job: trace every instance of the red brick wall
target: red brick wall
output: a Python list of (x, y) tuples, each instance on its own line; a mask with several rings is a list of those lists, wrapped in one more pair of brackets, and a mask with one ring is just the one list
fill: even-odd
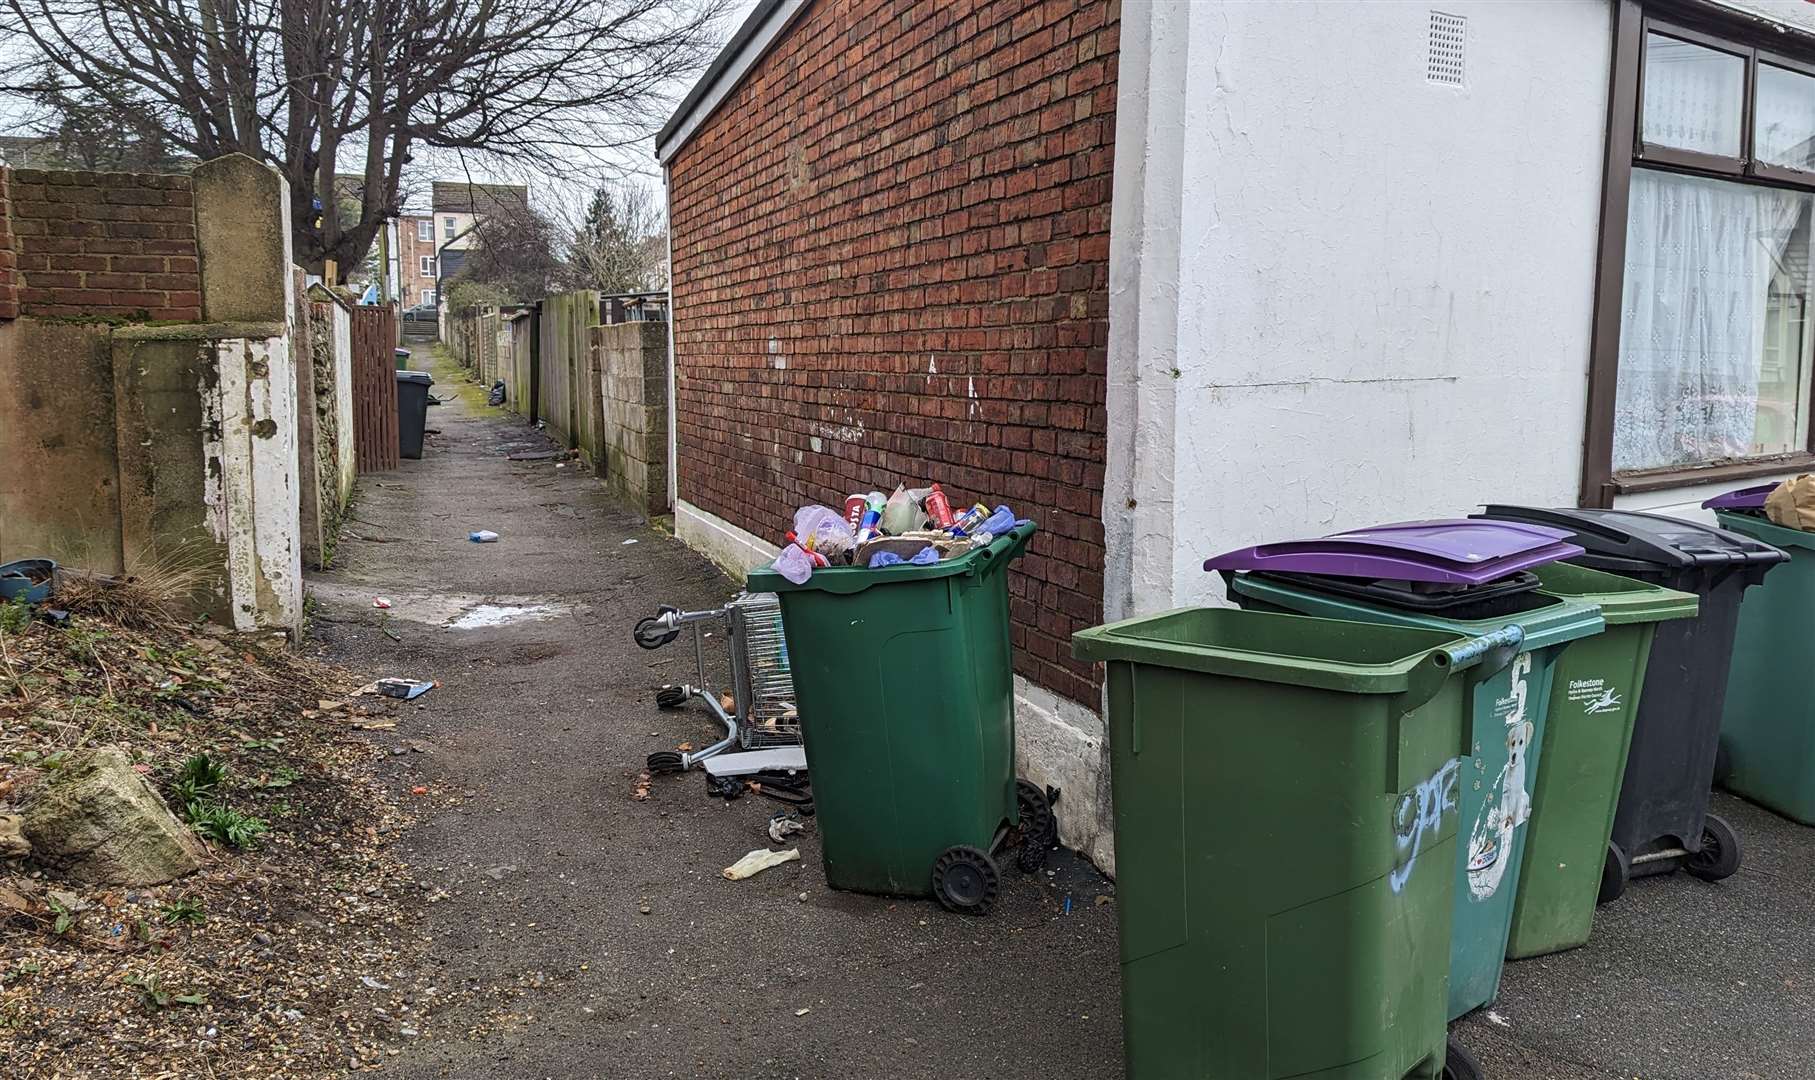
[(777, 542), (800, 503), (840, 504), (847, 493), (941, 480), (958, 501), (1007, 502), (1042, 528), (1010, 582), (1017, 670), (1045, 687), (1094, 706), (1098, 693), (1092, 666), (1070, 659), (1069, 634), (1101, 620), (1108, 244), (1118, 6), (1101, 0), (820, 0), (670, 162), (680, 497)]
[(165, 321), (201, 320), (200, 280), (190, 179), (186, 176), (13, 169), (9, 189), (20, 315), (48, 317), (98, 316)]
[(10, 187), (11, 169), (0, 166), (0, 319), (16, 319), (19, 313), (15, 267), (16, 261), (10, 224)]

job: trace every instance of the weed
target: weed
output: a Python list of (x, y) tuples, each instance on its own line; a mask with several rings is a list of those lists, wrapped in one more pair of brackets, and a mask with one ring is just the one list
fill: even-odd
[(269, 774), (262, 777), (253, 783), (253, 787), (271, 790), (285, 788), (293, 785), (302, 775), (299, 769), (288, 766), (278, 766)]
[(275, 751), (281, 749), (285, 741), (284, 737), (279, 736), (268, 738), (255, 738), (245, 739), (242, 743), (243, 748), (250, 751), (263, 750)]
[(269, 831), (268, 822), (217, 803), (208, 804), (195, 802), (188, 805), (187, 814), (192, 829), (203, 836), (234, 848), (249, 848), (256, 845), (258, 837)]
[(201, 902), (192, 898), (184, 897), (163, 906), (160, 910), (160, 915), (166, 923), (173, 924), (202, 925), (207, 920)]
[(116, 577), (88, 572), (71, 572), (64, 574), (58, 589), (58, 604), (72, 611), (95, 616), (109, 622), (135, 629), (174, 629), (182, 626), (184, 606), (191, 596), (209, 583), (212, 577), (205, 549), (193, 546), (173, 552), (137, 569), (132, 576)]
[(125, 983), (139, 990), (141, 1003), (149, 1012), (156, 1012), (173, 1004), (200, 1006), (207, 1004), (207, 995), (195, 993), (173, 994), (163, 987), (159, 976), (150, 972), (126, 976)]
[(22, 595), (0, 606), (0, 632), (21, 634), (31, 622), (33, 613), (32, 605), (25, 601)]
[(184, 762), (171, 788), (178, 803), (186, 808), (213, 797), (225, 781), (226, 775), (225, 767), (204, 754), (192, 756)]
[(52, 930), (55, 935), (61, 936), (66, 934), (74, 927), (77, 914), (58, 901), (54, 896), (48, 900), (48, 905), (55, 917)]

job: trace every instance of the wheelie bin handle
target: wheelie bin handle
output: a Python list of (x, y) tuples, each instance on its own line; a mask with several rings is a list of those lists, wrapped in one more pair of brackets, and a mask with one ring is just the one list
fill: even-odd
[(1462, 671), (1487, 662), (1491, 674), (1504, 668), (1518, 652), (1524, 638), (1523, 628), (1516, 624), (1509, 624), (1498, 630), (1437, 651), (1447, 658), (1446, 663), (1451, 671)]

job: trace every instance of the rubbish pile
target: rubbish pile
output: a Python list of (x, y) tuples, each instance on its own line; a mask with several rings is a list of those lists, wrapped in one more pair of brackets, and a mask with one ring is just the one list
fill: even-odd
[(899, 484), (888, 497), (877, 491), (848, 496), (842, 513), (820, 504), (798, 508), (784, 547), (772, 568), (794, 585), (806, 583), (815, 569), (839, 565), (853, 565), (876, 569), (903, 564), (929, 565), (966, 554), (1023, 524), (1006, 505), (991, 510), (980, 502), (961, 512), (955, 511), (940, 484), (934, 483), (924, 488), (909, 489)]

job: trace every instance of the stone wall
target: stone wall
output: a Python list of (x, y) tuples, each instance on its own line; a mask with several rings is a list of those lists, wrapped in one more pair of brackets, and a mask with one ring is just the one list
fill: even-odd
[[(194, 611), (240, 629), (299, 627), (301, 614), (302, 500), (306, 491), (341, 506), (332, 484), (315, 487), (321, 454), (316, 374), (291, 351), (298, 326), (289, 242), (287, 189), (279, 173), (237, 156), (203, 164), (187, 177), (0, 169), (9, 198), (0, 202), (6, 250), (16, 258), (17, 311), (0, 314), (0, 498), (0, 560), (48, 556), (69, 567), (139, 575), (158, 567), (200, 570), (203, 583), (192, 598)], [(203, 322), (211, 311), (258, 317)]]
[(611, 492), (650, 518), (668, 513), (668, 462), (667, 325), (659, 322), (634, 322), (592, 327), (591, 332), (592, 364), (599, 373), (602, 399), (602, 461), (598, 469)]

